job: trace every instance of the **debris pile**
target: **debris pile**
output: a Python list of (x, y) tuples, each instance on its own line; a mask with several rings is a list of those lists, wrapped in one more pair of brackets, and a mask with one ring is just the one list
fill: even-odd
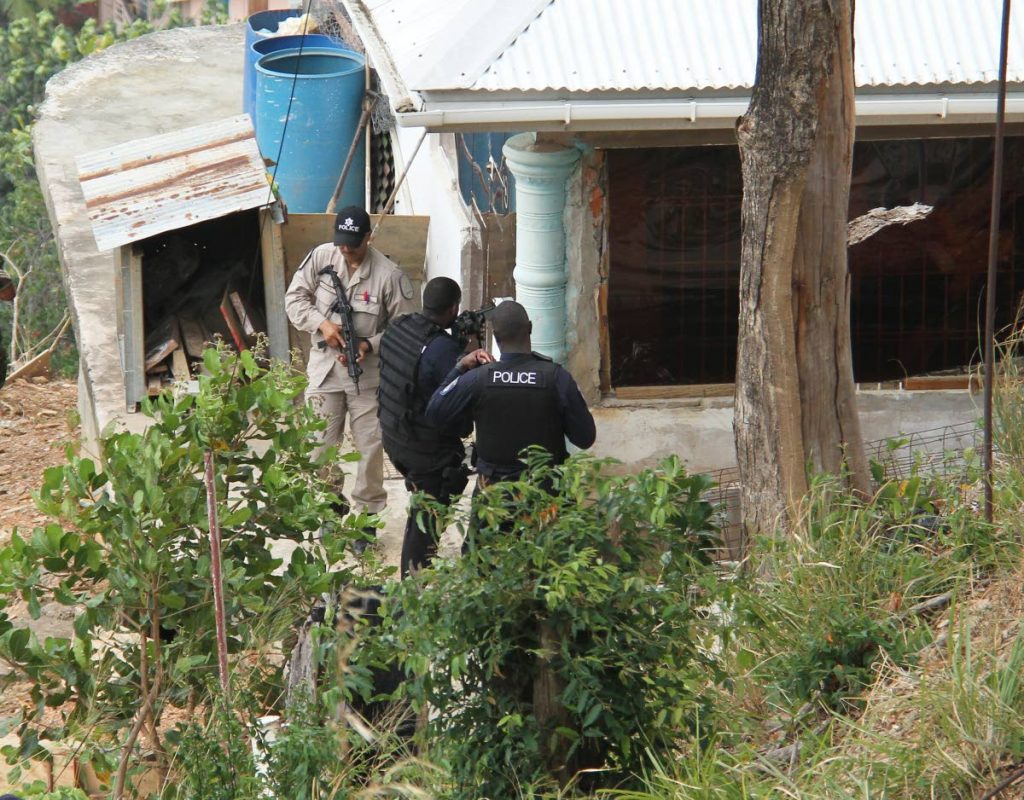
[(234, 257), (224, 248), (224, 240), (232, 240), (229, 230), (219, 236), (216, 229), (208, 225), (201, 228), (171, 233), (146, 244), (142, 257), (142, 276), (145, 329), (144, 360), (148, 394), (153, 397), (175, 382), (189, 380), (202, 371), (202, 351), (218, 337), (239, 351), (254, 347), (258, 335), (267, 331), (262, 312), (261, 286), (250, 278), (254, 267), (243, 258)]

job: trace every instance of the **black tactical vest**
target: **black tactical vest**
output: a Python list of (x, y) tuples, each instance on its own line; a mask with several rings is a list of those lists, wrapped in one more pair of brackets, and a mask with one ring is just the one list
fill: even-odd
[(517, 455), (528, 446), (539, 445), (551, 453), (557, 465), (567, 457), (556, 379), (559, 367), (546, 357), (533, 352), (532, 357), (514, 362), (501, 361), (483, 366), (484, 373), (475, 404), (476, 444), (478, 457), (503, 473), (513, 473), (523, 466)]
[(421, 357), (428, 344), (438, 335), (446, 335), (441, 328), (418, 313), (411, 313), (400, 317), (388, 326), (381, 339), (380, 354), (380, 382), (378, 392), (378, 413), (385, 446), (392, 459), (408, 462), (415, 468), (423, 468), (425, 464), (441, 463), (449, 451), (461, 444), (459, 438), (445, 435), (425, 421), (424, 413), (429, 397), (423, 397), (418, 387), (419, 365)]

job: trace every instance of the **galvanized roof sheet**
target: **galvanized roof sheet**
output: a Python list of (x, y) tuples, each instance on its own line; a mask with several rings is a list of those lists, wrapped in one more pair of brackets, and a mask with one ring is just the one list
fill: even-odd
[(76, 161), (87, 211), (99, 251), (106, 250), (171, 230), (268, 204), (272, 199), (263, 162), (249, 117), (244, 114), (220, 121), (133, 141), (78, 156)]
[[(756, 66), (757, 0), (550, 0), (541, 3), (501, 0), (455, 0), (426, 3), (421, 0), (345, 0), (366, 4), (408, 87), (424, 93), (454, 91), (555, 92), (659, 92), (748, 90), (752, 85)], [(1002, 0), (857, 0), (855, 20), (857, 85), (861, 87), (886, 87), (983, 84), (995, 81)], [(1015, 3), (1011, 28), (1009, 81), (1024, 82), (1024, 3)]]
[(756, 0), (633, 0), (627, 5), (613, 0), (553, 0), (473, 84), (471, 89), (541, 91), (555, 88), (579, 92), (629, 90), (672, 90), (692, 88), (734, 88), (750, 86), (754, 75), (757, 39)]

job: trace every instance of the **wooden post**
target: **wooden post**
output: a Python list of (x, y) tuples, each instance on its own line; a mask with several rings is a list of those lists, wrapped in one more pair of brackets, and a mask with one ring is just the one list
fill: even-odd
[(539, 624), (539, 655), (533, 689), (533, 707), (540, 734), (540, 749), (549, 773), (564, 787), (572, 776), (567, 761), (569, 741), (555, 732), (558, 727), (570, 728), (571, 724), (568, 712), (561, 701), (564, 684), (552, 663), (559, 657), (562, 641), (566, 633), (543, 619)]
[(228, 669), (223, 579), (221, 567), (221, 540), (216, 505), (215, 479), (212, 449), (208, 448), (204, 453), (205, 476), (211, 556), (211, 577), (213, 588), (219, 677), (226, 707), (229, 701), (229, 676)]

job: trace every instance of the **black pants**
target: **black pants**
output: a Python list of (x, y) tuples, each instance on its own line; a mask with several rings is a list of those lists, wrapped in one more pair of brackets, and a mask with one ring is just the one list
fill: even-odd
[[(472, 497), (469, 529), (463, 542), (461, 551), (464, 556), (470, 549), (471, 539), (475, 540), (483, 526), (478, 511), (477, 499), (482, 490), (487, 487), (505, 481), (512, 482), (518, 480), (523, 472), (519, 471), (498, 476), (479, 473)], [(499, 523), (498, 530), (506, 534), (511, 533), (515, 529), (516, 521), (513, 517)], [(543, 488), (551, 495), (554, 490), (546, 484)]]
[[(401, 553), (400, 574), (403, 579), (412, 571), (426, 566), (436, 554), (438, 539), (442, 531), (437, 530), (437, 520), (435, 515), (421, 505), (411, 503), (405, 529)], [(459, 499), (468, 482), (468, 476), (460, 458), (450, 462), (440, 469), (421, 471), (408, 469), (401, 463), (392, 459), (393, 463), (405, 478), (406, 488), (411, 492), (422, 492), (446, 508)], [(417, 516), (422, 516), (422, 527), (418, 523)]]

